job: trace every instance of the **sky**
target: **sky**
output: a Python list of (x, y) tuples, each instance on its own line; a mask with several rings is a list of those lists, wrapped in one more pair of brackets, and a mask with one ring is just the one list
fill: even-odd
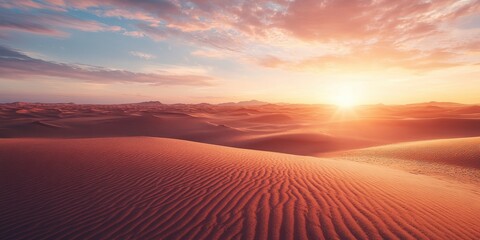
[(159, 101), (166, 103), (215, 103), (255, 99), (270, 102), (305, 103), (333, 103), (348, 100), (360, 104), (398, 104), (433, 101), (480, 103), (480, 0), (281, 0), (275, 1), (211, 0), (105, 0), (101, 1), (85, 0), (0, 0), (0, 102), (28, 101), (35, 102), (116, 103)]

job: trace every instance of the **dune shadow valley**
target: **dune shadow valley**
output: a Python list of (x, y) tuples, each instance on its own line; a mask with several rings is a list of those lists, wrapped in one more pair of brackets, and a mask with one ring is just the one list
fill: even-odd
[(332, 105), (308, 104), (275, 104), (259, 102), (216, 104), (163, 104), (159, 102), (108, 105), (92, 104), (50, 104), (16, 102), (0, 104), (0, 239), (480, 239), (480, 106), (443, 102), (434, 102), (400, 105), (361, 105), (346, 109)]

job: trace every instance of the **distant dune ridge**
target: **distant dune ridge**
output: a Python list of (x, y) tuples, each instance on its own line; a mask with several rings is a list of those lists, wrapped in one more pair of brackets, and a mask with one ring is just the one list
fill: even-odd
[(153, 101), (134, 104), (96, 105), (22, 103), (0, 104), (0, 239), (480, 239), (480, 106), (435, 102), (394, 106), (382, 105), (360, 106), (346, 111), (327, 105), (273, 104), (256, 101), (221, 104), (168, 104)]
[(2, 190), (0, 197), (0, 239), (7, 239), (253, 239), (327, 239), (338, 238), (347, 239), (390, 238), (413, 239), (478, 239), (480, 235), (480, 204), (478, 194), (455, 184), (374, 165), (237, 149), (168, 139), (137, 137), (129, 138), (74, 139), (66, 140), (42, 139), (0, 139), (0, 186)]
[(47, 104), (16, 103), (10, 104), (0, 104), (0, 137), (14, 138), (19, 137), (57, 137), (66, 138), (140, 136), (165, 137), (229, 146), (312, 156), (327, 152), (361, 148), (401, 142), (424, 140), (480, 136), (480, 107), (473, 105), (431, 102), (422, 104), (391, 106), (383, 105), (361, 106), (356, 108), (353, 115), (346, 115), (333, 106), (326, 105), (270, 104), (254, 100), (231, 104), (214, 105), (210, 104), (165, 104), (155, 101), (133, 104), (107, 105)]

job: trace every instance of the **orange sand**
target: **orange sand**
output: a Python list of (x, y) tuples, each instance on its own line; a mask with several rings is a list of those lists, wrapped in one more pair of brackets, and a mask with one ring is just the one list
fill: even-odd
[(412, 239), (480, 239), (480, 205), (478, 189), (469, 189), (462, 185), (402, 171), (369, 164), (238, 149), (170, 139), (139, 137), (122, 138), (72, 139), (0, 139), (0, 239), (240, 239), (330, 239), (334, 238), (351, 239), (391, 238)]
[(261, 104), (254, 105), (166, 104), (150, 103), (111, 105), (42, 104), (22, 103), (0, 104), (0, 239), (308, 239), (480, 239), (480, 106), (437, 102), (394, 106), (378, 105), (357, 107), (348, 111), (325, 105)]

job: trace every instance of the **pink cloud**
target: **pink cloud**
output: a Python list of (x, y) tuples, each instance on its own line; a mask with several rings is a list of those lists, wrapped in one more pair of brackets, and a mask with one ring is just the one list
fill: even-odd
[(270, 55), (263, 57), (258, 59), (257, 61), (260, 66), (271, 68), (275, 68), (283, 66), (289, 64), (289, 62), (278, 57)]
[(25, 9), (32, 8), (42, 8), (45, 6), (40, 3), (36, 2), (32, 0), (18, 0), (16, 1), (4, 1), (0, 2), (0, 7), (5, 8), (27, 8)]
[[(61, 1), (55, 0), (46, 0), (47, 3), (51, 5), (68, 8), (84, 9), (84, 10), (92, 8), (100, 8), (105, 7), (110, 8), (115, 10), (108, 10), (107, 13), (111, 16), (119, 16), (121, 17), (126, 15), (119, 13), (127, 13), (126, 16), (128, 19), (137, 14), (143, 18), (145, 15), (144, 13), (150, 13), (157, 17), (162, 16), (165, 18), (169, 15), (175, 15), (180, 13), (180, 7), (172, 1), (163, 0), (153, 1), (122, 0), (106, 0), (102, 1), (90, 0), (84, 0), (80, 1), (74, 0), (65, 0)], [(138, 11), (144, 12), (142, 14)], [(135, 14), (130, 14), (133, 12)]]
[(124, 30), (118, 26), (109, 26), (95, 21), (87, 20), (83, 20), (63, 15), (50, 13), (51, 14), (40, 14), (18, 13), (2, 13), (0, 16), (0, 29), (11, 31), (20, 31), (38, 34), (55, 36), (60, 37), (66, 36), (68, 34), (63, 29), (72, 29), (91, 32), (106, 31), (119, 31)]
[[(267, 1), (223, 1), (215, 0), (209, 1), (203, 0), (181, 1), (166, 0), (154, 1), (116, 0), (97, 1), (91, 0), (78, 1), (72, 0), (47, 0), (45, 5), (66, 8), (74, 8), (86, 10), (93, 9), (101, 15), (109, 17), (118, 17), (145, 22), (153, 26), (158, 26), (162, 22), (166, 23), (161, 27), (173, 28), (185, 32), (207, 31), (213, 28), (220, 30), (231, 29), (248, 35), (263, 36), (272, 29), (279, 29), (289, 33), (294, 37), (309, 41), (350, 40), (361, 40), (377, 37), (387, 38), (392, 40), (437, 31), (440, 25), (466, 15), (477, 13), (480, 5), (478, 0), (463, 1), (451, 0), (421, 1), (402, 0), (394, 1), (382, 0), (378, 1), (364, 0), (331, 0), (327, 1), (307, 0), (289, 1), (285, 0)], [(21, 3), (9, 5), (28, 6), (39, 8), (39, 3), (31, 1), (18, 1)]]
[(75, 65), (71, 64), (59, 63), (32, 58), (20, 52), (4, 47), (0, 46), (0, 78), (7, 79), (33, 79), (40, 77), (58, 78), (76, 80), (98, 83), (112, 83), (117, 82), (138, 83), (142, 83), (154, 85), (180, 85), (203, 86), (207, 86), (212, 84), (213, 78), (209, 76), (186, 74), (185, 75), (165, 73), (141, 73), (122, 70), (117, 70), (100, 67)]
[[(451, 33), (455, 28), (455, 20), (479, 14), (480, 8), (480, 0), (446, 0), (424, 1), (399, 0), (395, 1), (385, 0), (327, 0), (323, 1), (311, 0), (238, 1), (204, 0), (179, 1), (173, 0), (146, 1), (126, 0), (85, 1), (65, 0), (45, 0), (45, 8), (52, 7), (67, 9), (79, 9), (93, 12), (102, 17), (116, 17), (131, 20), (136, 28), (123, 33), (127, 36), (138, 37), (147, 36), (158, 41), (174, 38), (199, 46), (207, 46), (229, 51), (247, 51), (261, 44), (267, 44), (275, 39), (268, 38), (273, 34), (280, 34), (284, 37), (301, 41), (307, 44), (330, 43), (344, 44), (353, 50), (351, 54), (356, 54), (397, 58), (399, 52), (415, 52), (419, 47), (414, 45), (422, 39), (442, 37), (448, 43), (432, 42), (439, 48), (447, 48), (450, 42), (465, 41), (464, 46), (469, 46), (469, 41)], [(42, 34), (57, 35), (63, 32), (58, 28), (72, 28), (84, 31), (121, 31), (119, 27), (113, 29), (96, 22), (68, 20), (62, 25), (60, 20), (52, 20), (54, 27), (47, 20), (37, 19), (33, 21), (20, 19), (19, 21), (2, 21), (5, 29), (18, 29)], [(271, 67), (284, 65), (281, 59), (276, 59), (271, 52), (269, 57), (258, 61), (260, 65)], [(378, 42), (388, 44), (394, 51), (379, 54), (375, 49), (368, 47)], [(28, 1), (21, 1), (17, 4), (19, 8), (40, 8), (40, 2)], [(330, 56), (336, 59), (344, 59), (344, 55)], [(443, 64), (424, 64), (430, 68)], [(415, 64), (401, 63), (413, 69)], [(349, 61), (354, 61), (355, 56), (349, 56)], [(404, 58), (393, 61), (400, 63)], [(37, 24), (46, 22), (49, 24)]]
[(388, 1), (342, 0), (332, 1), (298, 0), (291, 3), (284, 14), (274, 16), (274, 26), (286, 30), (294, 36), (309, 41), (321, 41), (340, 40), (344, 41), (357, 40), (366, 40), (372, 38), (388, 39), (394, 41), (408, 37), (414, 37), (426, 33), (432, 33), (439, 30), (440, 25), (451, 21), (460, 16), (472, 13), (472, 9), (477, 8), (479, 1), (464, 1), (463, 5), (457, 8), (451, 8), (460, 1), (452, 0), (424, 1), (412, 1), (408, 0)]

